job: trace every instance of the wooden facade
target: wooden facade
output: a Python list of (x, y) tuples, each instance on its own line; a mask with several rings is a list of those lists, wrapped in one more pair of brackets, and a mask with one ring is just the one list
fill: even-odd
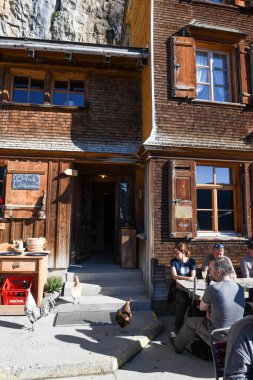
[[(16, 240), (42, 236), (46, 238), (46, 250), (50, 251), (49, 269), (66, 269), (72, 263), (79, 262), (92, 253), (97, 252), (105, 254), (110, 253), (114, 261), (124, 266), (122, 256), (122, 228), (128, 225), (135, 229), (136, 208), (135, 203), (135, 193), (136, 173), (140, 167), (140, 160), (137, 153), (142, 141), (141, 106), (141, 71), (147, 60), (148, 53), (147, 49), (120, 48), (95, 45), (44, 41), (0, 38), (0, 127), (2, 139), (0, 146), (0, 246), (4, 247)], [(135, 254), (130, 265), (136, 266), (137, 258)], [(131, 244), (136, 245), (135, 234)]]

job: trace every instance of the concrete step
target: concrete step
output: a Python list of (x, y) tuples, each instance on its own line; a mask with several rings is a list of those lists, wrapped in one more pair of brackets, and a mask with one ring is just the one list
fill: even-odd
[(142, 274), (140, 270), (139, 269), (133, 270), (127, 270), (105, 271), (83, 272), (75, 272), (77, 271), (72, 272), (68, 271), (66, 275), (67, 282), (68, 281), (74, 281), (74, 276), (77, 275), (79, 279), (80, 282), (86, 282), (95, 284), (100, 282), (98, 281), (108, 281), (119, 282), (124, 283), (128, 281), (137, 281), (137, 280), (141, 281), (142, 279)]
[[(139, 281), (135, 281), (127, 282), (126, 285), (120, 284), (113, 284), (111, 279), (110, 281), (100, 281), (96, 284), (92, 283), (81, 283), (82, 291), (82, 296), (92, 296), (102, 294), (100, 295), (121, 296), (122, 298), (123, 294), (125, 297), (132, 296), (137, 294), (141, 294), (145, 295), (145, 287), (143, 283)], [(71, 296), (71, 290), (74, 286), (74, 282), (69, 282), (69, 281), (65, 283), (64, 290), (64, 296)]]
[[(80, 304), (73, 304), (73, 300), (71, 296), (62, 296), (56, 301), (56, 305), (52, 312), (55, 313), (59, 312), (82, 311), (92, 311), (107, 310), (116, 311), (125, 304), (126, 298), (120, 298), (103, 295), (97, 295), (95, 296), (82, 296), (80, 300)], [(131, 306), (132, 311), (146, 311), (151, 310), (151, 303), (149, 298), (145, 296), (141, 295), (137, 295), (132, 297)]]

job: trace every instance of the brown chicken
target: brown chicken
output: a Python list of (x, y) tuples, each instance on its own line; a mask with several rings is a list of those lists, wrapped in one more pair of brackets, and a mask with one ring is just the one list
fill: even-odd
[(131, 298), (129, 298), (125, 301), (127, 302), (120, 308), (122, 309), (118, 309), (116, 313), (116, 320), (118, 324), (119, 324), (121, 328), (125, 328), (130, 322), (132, 318), (132, 314), (130, 305), (131, 301)]

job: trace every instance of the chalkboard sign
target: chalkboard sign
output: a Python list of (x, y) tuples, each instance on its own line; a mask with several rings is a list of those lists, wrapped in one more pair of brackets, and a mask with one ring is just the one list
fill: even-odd
[(38, 174), (13, 174), (12, 177), (12, 189), (15, 190), (39, 190), (40, 188), (40, 175)]

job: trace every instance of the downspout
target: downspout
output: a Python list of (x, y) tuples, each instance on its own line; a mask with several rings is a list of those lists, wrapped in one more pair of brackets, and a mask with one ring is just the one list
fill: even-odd
[[(151, 162), (150, 159), (146, 167), (146, 187), (147, 191), (146, 204), (147, 215), (146, 216), (146, 221), (147, 231), (146, 229), (147, 237), (146, 251), (147, 267), (147, 286), (148, 294), (152, 299), (153, 291), (153, 259), (154, 239), (154, 235), (153, 237), (154, 230), (153, 226), (154, 222), (152, 214), (152, 206), (151, 191), (152, 187)], [(154, 16), (153, 18), (154, 10), (154, 0), (151, 0), (151, 26), (150, 35), (151, 69), (150, 67), (151, 75), (151, 96), (152, 128), (151, 133), (148, 139), (152, 140), (156, 133), (156, 123), (155, 106), (154, 83), (154, 41), (153, 37), (154, 23)]]

